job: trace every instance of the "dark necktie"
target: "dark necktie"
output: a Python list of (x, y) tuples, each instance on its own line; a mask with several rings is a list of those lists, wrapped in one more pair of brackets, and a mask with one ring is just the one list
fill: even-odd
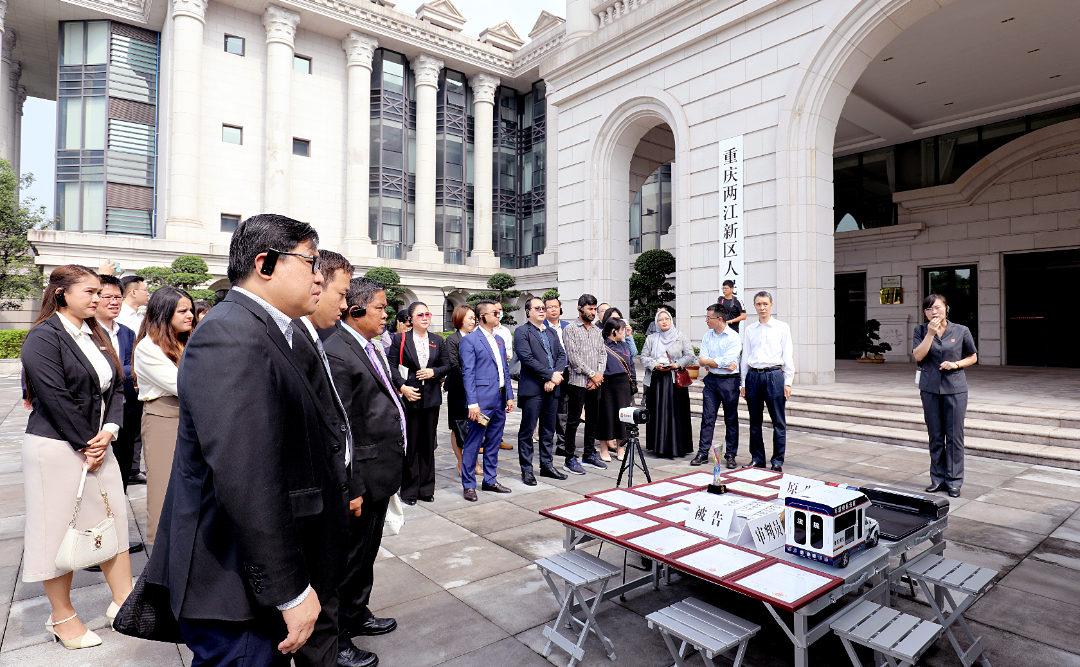
[(344, 407), (337, 390), (333, 379), (332, 374), (322, 341), (316, 336), (314, 339), (315, 344), (328, 378), (335, 401), (345, 420), (346, 434), (346, 448), (345, 457), (346, 465), (351, 464), (352, 454), (352, 435), (347, 412)]
[(544, 330), (540, 329), (539, 334), (544, 348), (546, 352), (550, 368), (554, 369), (554, 360), (552, 352), (550, 346), (549, 341)]

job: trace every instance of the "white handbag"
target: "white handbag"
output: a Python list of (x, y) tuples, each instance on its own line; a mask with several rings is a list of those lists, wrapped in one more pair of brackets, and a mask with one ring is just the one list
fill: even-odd
[(102, 486), (99, 473), (95, 473), (99, 491), (104, 501), (108, 516), (95, 526), (87, 530), (79, 530), (75, 528), (81, 505), (88, 469), (84, 464), (73, 515), (55, 560), (56, 570), (67, 571), (81, 570), (110, 560), (118, 554), (118, 543), (113, 512), (110, 507), (107, 494)]
[(398, 535), (405, 521), (402, 504), (399, 495), (395, 493), (390, 499), (384, 521), (383, 535)]

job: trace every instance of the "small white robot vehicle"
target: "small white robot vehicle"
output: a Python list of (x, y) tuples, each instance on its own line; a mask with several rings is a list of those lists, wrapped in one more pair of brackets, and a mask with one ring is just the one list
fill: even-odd
[(851, 555), (861, 549), (870, 549), (878, 544), (880, 533), (879, 522), (866, 515), (871, 503), (863, 493), (854, 489), (829, 485), (819, 485), (787, 498), (785, 516), (786, 552), (812, 560), (844, 568), (848, 565)]

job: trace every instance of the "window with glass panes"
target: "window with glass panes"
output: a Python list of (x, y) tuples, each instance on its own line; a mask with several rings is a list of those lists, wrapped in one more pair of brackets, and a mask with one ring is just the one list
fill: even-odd
[(496, 100), (497, 112), (493, 152), (493, 250), (500, 258), (502, 268), (519, 268), (535, 266), (546, 245), (545, 188), (546, 104), (543, 82), (536, 82), (528, 94), (520, 95), (514, 89), (499, 87)]
[(648, 250), (660, 248), (660, 237), (668, 232), (672, 224), (671, 187), (671, 163), (665, 163), (656, 169), (645, 181), (631, 205), (630, 216), (630, 233), (629, 242), (632, 253), (639, 253)]
[(465, 75), (454, 70), (444, 69), (440, 74), (437, 96), (436, 153), (436, 210), (435, 221), (436, 243), (444, 253), (444, 261), (449, 264), (464, 264), (467, 245), (467, 219), (468, 197), (466, 181), (466, 146), (468, 138), (468, 86)]
[(414, 231), (415, 139), (415, 84), (407, 60), (403, 55), (383, 49), (378, 49), (373, 60), (372, 81), (370, 155), (369, 236), (378, 249), (378, 256), (387, 259), (403, 259), (413, 240)]

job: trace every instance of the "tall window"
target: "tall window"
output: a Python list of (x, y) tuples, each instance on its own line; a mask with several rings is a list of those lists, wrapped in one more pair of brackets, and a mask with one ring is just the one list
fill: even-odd
[(545, 87), (543, 81), (535, 83), (530, 92), (520, 96), (515, 89), (500, 87), (496, 98), (497, 114), (494, 141), (493, 170), (493, 250), (499, 255), (502, 268), (518, 268), (535, 266), (546, 245), (545, 186), (546, 107)]
[(440, 75), (437, 98), (436, 171), (436, 242), (444, 254), (444, 261), (449, 264), (464, 264), (467, 245), (466, 212), (470, 208), (466, 180), (466, 146), (468, 138), (467, 82), (464, 74), (453, 70), (444, 69)]
[(383, 49), (378, 49), (373, 60), (370, 150), (369, 236), (378, 247), (378, 257), (390, 259), (403, 259), (413, 240), (414, 231), (415, 135), (415, 120), (414, 83), (407, 61), (403, 55)]
[(660, 236), (668, 233), (672, 223), (671, 188), (671, 163), (665, 163), (656, 169), (645, 182), (632, 203), (630, 213), (630, 244), (632, 253), (638, 253), (660, 247)]

